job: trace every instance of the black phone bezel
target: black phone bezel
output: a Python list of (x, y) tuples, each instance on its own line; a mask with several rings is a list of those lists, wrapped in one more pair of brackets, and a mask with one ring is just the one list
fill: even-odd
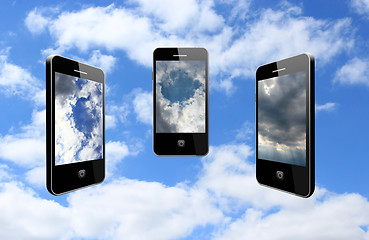
[[(57, 55), (53, 55), (46, 58), (46, 179), (47, 190), (52, 194), (57, 195), (63, 194), (74, 190), (103, 182), (105, 175), (105, 78), (104, 73), (101, 69), (82, 63)], [(94, 81), (99, 82), (103, 84), (103, 158), (95, 160), (88, 160), (81, 162), (59, 165), (55, 165), (55, 72), (61, 73)], [(78, 171), (85, 170), (85, 176), (80, 179)]]
[[(315, 63), (314, 56), (308, 53), (304, 53), (292, 57), (260, 66), (256, 72), (256, 157), (256, 176), (257, 180), (260, 184), (288, 192), (303, 197), (308, 197), (313, 194), (315, 187)], [(258, 154), (258, 81), (266, 80), (271, 78), (294, 73), (304, 71), (306, 72), (306, 115), (307, 119), (306, 124), (306, 167), (296, 165), (277, 162), (267, 160), (259, 159)], [(276, 175), (276, 171), (283, 171), (284, 175), (284, 179), (282, 180), (278, 179)], [(279, 71), (284, 68), (286, 70)]]
[[(208, 87), (208, 51), (204, 48), (156, 48), (153, 53), (153, 150), (155, 154), (159, 156), (168, 155), (181, 155), (204, 156), (208, 153), (209, 147), (208, 101), (208, 94), (209, 90)], [(205, 87), (206, 94), (205, 103), (205, 113), (206, 117), (205, 122), (206, 133), (156, 133), (156, 61), (190, 61), (195, 60), (205, 61), (205, 76), (206, 74)], [(185, 140), (185, 147), (179, 147), (178, 145), (178, 140)]]

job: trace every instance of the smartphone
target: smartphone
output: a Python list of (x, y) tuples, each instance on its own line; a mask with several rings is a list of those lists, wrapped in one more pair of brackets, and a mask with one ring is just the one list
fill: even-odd
[(208, 54), (206, 48), (156, 48), (153, 53), (153, 124), (154, 128), (153, 135), (153, 150), (156, 155), (184, 155), (203, 156), (207, 154), (209, 149), (208, 130)]
[(49, 192), (55, 195), (60, 195), (81, 188), (103, 182), (105, 175), (105, 81), (104, 73), (101, 69), (63, 57), (61, 56), (53, 55), (46, 58), (46, 164), (47, 188)]
[(304, 53), (292, 57), (260, 66), (256, 72), (256, 176), (257, 180), (260, 184), (274, 188), (307, 198), (313, 194), (315, 186), (315, 83), (314, 56), (308, 53)]

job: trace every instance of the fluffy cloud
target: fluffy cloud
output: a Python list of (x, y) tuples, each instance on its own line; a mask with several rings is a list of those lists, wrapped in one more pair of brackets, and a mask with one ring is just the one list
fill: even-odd
[[(73, 59), (82, 62), (101, 68), (104, 71), (105, 75), (113, 71), (116, 62), (116, 58), (114, 57), (115, 56), (102, 54), (100, 50), (93, 50), (90, 55), (89, 59), (84, 59), (77, 56), (73, 56)], [(44, 51), (46, 52), (44, 53), (55, 54), (54, 50), (50, 49)]]
[(133, 105), (134, 111), (137, 115), (137, 120), (147, 124), (152, 125), (152, 118), (153, 112), (152, 108), (153, 104), (153, 97), (151, 92), (142, 91), (138, 91), (133, 100)]
[[(209, 87), (224, 90), (229, 94), (234, 91), (233, 78), (238, 77), (253, 77), (257, 66), (272, 61), (307, 51), (313, 53), (323, 63), (327, 63), (335, 56), (353, 46), (352, 30), (351, 21), (345, 18), (332, 21), (316, 19), (303, 16), (301, 8), (290, 4), (284, 4), (278, 10), (262, 9), (242, 23), (242, 28), (232, 28), (216, 10), (212, 1), (199, 2), (195, 1), (189, 1), (185, 3), (167, 0), (160, 0), (161, 8), (156, 1), (137, 0), (132, 2), (133, 8), (116, 7), (114, 4), (106, 7), (90, 7), (71, 12), (66, 11), (50, 19), (50, 23), (48, 29), (51, 36), (56, 39), (55, 44), (49, 51), (62, 53), (72, 48), (77, 48), (83, 51), (91, 49), (102, 48), (109, 50), (124, 50), (129, 58), (148, 67), (152, 66), (152, 51), (159, 46), (202, 46), (207, 48), (209, 52), (211, 74), (213, 78)], [(248, 9), (249, 4), (245, 1), (244, 8)]]
[(25, 24), (29, 31), (34, 34), (38, 34), (42, 33), (45, 29), (48, 23), (49, 19), (42, 14), (45, 12), (37, 8), (36, 8), (29, 12), (25, 20)]
[(352, 8), (358, 13), (362, 15), (366, 15), (368, 18), (369, 10), (369, 1), (367, 0), (351, 0), (351, 2), (350, 3)]
[[(137, 0), (137, 2), (140, 7), (138, 11), (146, 16), (153, 16), (155, 20), (158, 20), (157, 24), (161, 31), (168, 34), (173, 34), (182, 36), (186, 39), (185, 35), (189, 34), (188, 30), (194, 31), (196, 34), (204, 32), (213, 32), (223, 27), (224, 21), (223, 17), (217, 14), (213, 8), (215, 4), (211, 1), (201, 1), (191, 0), (184, 2), (163, 0), (155, 1), (155, 2), (147, 0)], [(157, 7), (159, 5), (162, 7)]]
[(326, 103), (321, 105), (317, 104), (316, 104), (315, 108), (316, 112), (325, 111), (332, 111), (336, 109), (337, 105), (337, 104), (332, 102), (328, 102)]
[(13, 177), (9, 172), (10, 170), (8, 166), (4, 164), (0, 164), (0, 181), (6, 181), (12, 178)]
[[(207, 232), (207, 236), (216, 239), (243, 239), (247, 238), (272, 239), (367, 239), (369, 222), (369, 201), (358, 194), (335, 194), (318, 187), (313, 195), (308, 200), (257, 185), (255, 177), (255, 165), (251, 157), (255, 155), (249, 146), (243, 144), (212, 147), (208, 156), (202, 159), (203, 167), (197, 181), (191, 187), (183, 182), (171, 187), (160, 183), (121, 178), (69, 194), (64, 207), (52, 200), (43, 199), (19, 182), (7, 181), (0, 183), (0, 221), (1, 225), (0, 238), (7, 239), (73, 239), (77, 238), (118, 239), (123, 236), (127, 239), (177, 239), (185, 237), (197, 237), (192, 233), (196, 229), (209, 228), (215, 231), (211, 233)], [(123, 149), (120, 153), (124, 156), (127, 151)], [(119, 149), (122, 144), (116, 144)]]
[(32, 118), (32, 122), (28, 125), (23, 126), (20, 133), (14, 134), (10, 134), (0, 137), (0, 158), (13, 162), (13, 163), (26, 168), (30, 168), (43, 165), (45, 161), (45, 127), (46, 109), (38, 112), (34, 112)]
[[(122, 235), (127, 239), (173, 239), (187, 236), (195, 227), (219, 223), (224, 215), (208, 200), (206, 192), (194, 189), (188, 190), (181, 187), (169, 187), (158, 183), (124, 179), (119, 179), (112, 182), (76, 192), (69, 195), (66, 208), (51, 200), (41, 199), (30, 189), (17, 182), (0, 183), (0, 204), (2, 229), (0, 235), (1, 239), (62, 239), (87, 238), (120, 239)], [(20, 227), (23, 231), (14, 231)]]
[(312, 206), (307, 207), (303, 202), (296, 208), (286, 206), (276, 213), (268, 215), (264, 212), (256, 209), (248, 209), (242, 217), (231, 223), (225, 231), (217, 235), (214, 239), (218, 240), (223, 239), (258, 239), (262, 240), (273, 239), (314, 239), (318, 240), (333, 239), (341, 240), (348, 239), (368, 239), (369, 233), (360, 228), (361, 225), (367, 226), (369, 218), (367, 212), (369, 208), (368, 200), (357, 194), (345, 194), (337, 196), (324, 196), (323, 200), (314, 200)]
[(351, 23), (349, 19), (340, 19), (333, 22), (324, 20), (320, 20), (309, 17), (305, 17), (301, 15), (302, 9), (294, 6), (275, 11), (270, 9), (263, 10), (257, 18), (252, 20), (246, 25), (245, 32), (225, 49), (215, 56), (215, 69), (218, 69), (233, 76), (245, 76), (249, 77), (254, 76), (257, 66), (263, 64), (303, 52), (310, 52), (319, 57), (320, 61), (324, 62), (328, 62), (331, 58), (339, 53), (352, 47), (353, 43), (350, 32)]
[[(71, 215), (68, 209), (53, 201), (42, 199), (36, 195), (34, 191), (26, 187), (21, 183), (11, 181), (13, 182), (0, 182), (0, 208), (2, 213), (0, 217), (1, 228), (0, 233), (0, 239), (51, 239), (58, 235), (62, 239), (68, 239), (71, 235), (69, 218)], [(18, 230), (22, 228), (22, 232)]]
[(361, 84), (369, 86), (369, 60), (367, 59), (362, 59), (355, 57), (349, 61), (337, 71), (335, 76), (334, 81), (343, 84)]
[(113, 115), (105, 115), (105, 128), (106, 130), (110, 129), (114, 129), (117, 125), (117, 120), (115, 116)]
[(106, 112), (107, 114), (105, 115), (106, 129), (112, 129), (116, 127), (118, 123), (121, 123), (122, 124), (126, 122), (127, 118), (127, 117), (130, 112), (129, 104), (125, 102), (120, 105), (117, 105), (113, 103), (107, 103), (106, 106)]
[(92, 65), (99, 67), (106, 73), (109, 72), (111, 72), (116, 62), (116, 58), (110, 55), (106, 55), (102, 54), (101, 53), (99, 50), (96, 50), (92, 52), (92, 56), (91, 57), (87, 62), (91, 64)]
[(2, 92), (9, 96), (14, 95), (20, 96), (26, 99), (32, 99), (36, 104), (41, 106), (45, 105), (45, 92), (40, 81), (33, 76), (29, 71), (23, 68), (8, 61), (8, 57), (10, 48), (0, 50), (0, 92)]
[(120, 162), (126, 157), (131, 155), (137, 155), (139, 151), (133, 151), (125, 142), (115, 141), (110, 141), (106, 144), (105, 148), (106, 152), (106, 173), (107, 171), (106, 177), (110, 177), (116, 168), (116, 165)]
[(26, 181), (32, 186), (34, 186), (38, 188), (45, 188), (46, 186), (46, 169), (45, 165), (37, 167), (36, 167), (26, 172), (25, 177)]
[(368, 200), (357, 194), (334, 194), (318, 187), (312, 197), (308, 199), (299, 198), (292, 195), (283, 193), (258, 185), (255, 176), (255, 165), (251, 161), (250, 157), (255, 155), (247, 145), (223, 145), (218, 147), (212, 147), (208, 156), (204, 160), (203, 172), (198, 182), (199, 186), (207, 189), (216, 196), (219, 205), (226, 217), (231, 215), (235, 212), (240, 212), (241, 218), (236, 217), (220, 227), (215, 234), (214, 239), (343, 239), (366, 239), (369, 235), (367, 230), (363, 230), (369, 225), (369, 217), (368, 213), (369, 205)]
[[(101, 185), (95, 188), (77, 192), (69, 197), (68, 200), (71, 208), (77, 210), (80, 216), (90, 216), (87, 218), (83, 217), (77, 226), (76, 232), (81, 236), (90, 238), (98, 236), (107, 238), (118, 239), (123, 236), (127, 239), (175, 239), (186, 236), (197, 226), (204, 226), (207, 224), (215, 224), (222, 220), (222, 213), (208, 200), (206, 192), (200, 190), (192, 189), (188, 190), (180, 187), (170, 187), (154, 182), (148, 182), (124, 179), (121, 179), (106, 185)], [(99, 205), (99, 210), (91, 214), (91, 209), (95, 209)]]

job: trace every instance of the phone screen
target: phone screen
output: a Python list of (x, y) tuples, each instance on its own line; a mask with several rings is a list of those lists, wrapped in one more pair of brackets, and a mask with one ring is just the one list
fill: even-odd
[(156, 120), (156, 133), (206, 133), (206, 91), (205, 87), (206, 79), (206, 61), (192, 60), (186, 61), (156, 61)]
[(103, 159), (103, 84), (98, 82), (77, 77), (55, 72), (55, 165), (60, 165), (92, 160)]
[(258, 81), (258, 136), (258, 158), (260, 159), (301, 166), (306, 167), (306, 115), (307, 111), (306, 98), (306, 72), (302, 71)]

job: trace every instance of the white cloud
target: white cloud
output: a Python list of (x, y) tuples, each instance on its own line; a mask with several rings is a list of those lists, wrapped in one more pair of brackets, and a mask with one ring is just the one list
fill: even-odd
[(112, 163), (110, 164), (114, 165), (130, 154), (130, 152), (127, 145), (123, 142), (115, 142), (109, 141), (106, 145), (106, 156), (108, 160), (107, 162)]
[(339, 240), (352, 239), (368, 239), (369, 234), (359, 227), (368, 224), (369, 218), (367, 213), (369, 209), (368, 200), (357, 194), (343, 194), (338, 196), (325, 196), (323, 201), (315, 201), (312, 206), (307, 207), (302, 203), (296, 208), (291, 208), (287, 206), (275, 213), (267, 215), (262, 211), (255, 209), (248, 209), (242, 217), (229, 225), (227, 230), (219, 234), (213, 239), (258, 239), (262, 240), (273, 239), (312, 239), (316, 240), (335, 239)]
[(105, 148), (106, 152), (105, 156), (106, 158), (106, 178), (110, 178), (115, 170), (116, 170), (116, 165), (120, 162), (126, 157), (130, 155), (137, 155), (139, 151), (134, 151), (130, 149), (128, 145), (124, 142), (116, 141), (110, 141), (108, 143), (107, 141)]
[[(113, 71), (116, 62), (116, 58), (114, 57), (115, 56), (102, 54), (100, 50), (93, 50), (90, 55), (89, 59), (84, 59), (77, 56), (73, 56), (73, 60), (74, 59), (78, 61), (92, 65), (102, 69), (103, 70), (105, 75)], [(51, 54), (56, 54), (53, 49), (49, 49), (44, 51), (46, 52), (44, 53)], [(63, 52), (59, 53), (62, 54), (62, 53)]]
[(30, 169), (32, 170), (27, 171), (25, 177), (27, 182), (32, 186), (34, 186), (38, 188), (45, 188), (46, 186), (46, 170), (45, 165), (37, 167)]
[(35, 194), (31, 189), (24, 187), (23, 184), (15, 182), (0, 182), (0, 206), (1, 212), (0, 221), (1, 225), (0, 238), (3, 239), (53, 239), (58, 235), (60, 239), (68, 239), (71, 237), (72, 233), (70, 229), (70, 221), (71, 211), (57, 203), (53, 201), (42, 199)]
[(211, 87), (214, 89), (221, 90), (225, 91), (226, 95), (229, 96), (233, 93), (236, 89), (235, 85), (234, 85), (232, 77), (228, 77), (224, 79), (221, 79), (217, 82), (214, 84), (210, 84), (210, 88)]
[(367, 0), (351, 0), (351, 2), (350, 3), (352, 8), (358, 13), (362, 15), (367, 15), (368, 18), (369, 14), (369, 1)]
[(107, 115), (105, 115), (106, 129), (114, 129), (118, 124), (118, 123), (122, 124), (126, 122), (128, 114), (130, 113), (129, 107), (128, 103), (125, 103), (125, 102), (120, 105), (116, 105), (112, 103), (106, 104), (106, 109)]
[(0, 233), (0, 238), (5, 239), (65, 239), (88, 238), (120, 239), (123, 235), (125, 239), (174, 239), (186, 236), (196, 227), (208, 224), (215, 224), (222, 220), (222, 213), (209, 200), (206, 192), (194, 189), (189, 190), (179, 187), (169, 187), (158, 183), (124, 179), (119, 179), (110, 183), (97, 186), (71, 193), (67, 199), (67, 208), (51, 200), (41, 199), (31, 190), (16, 182), (0, 183), (0, 222), (2, 226)]
[(12, 135), (10, 134), (0, 137), (0, 158), (10, 161), (18, 165), (26, 168), (30, 168), (43, 165), (45, 162), (45, 118), (46, 110), (42, 110), (44, 111), (34, 112), (32, 116), (32, 122), (28, 125), (23, 126), (20, 133), (14, 134)]
[(252, 0), (226, 0), (228, 1), (223, 0), (224, 4), (228, 4), (232, 6), (234, 6), (233, 7), (229, 15), (228, 19), (231, 21), (241, 20), (245, 20), (249, 13), (249, 11)]
[(106, 131), (108, 129), (114, 129), (117, 125), (117, 120), (115, 116), (113, 115), (105, 115), (105, 127)]
[(367, 59), (360, 59), (356, 57), (349, 61), (337, 71), (335, 76), (334, 81), (343, 84), (361, 84), (369, 86), (369, 60)]
[[(303, 52), (311, 52), (323, 63), (327, 63), (336, 55), (351, 48), (354, 44), (351, 20), (346, 18), (333, 21), (316, 19), (303, 16), (301, 8), (290, 4), (284, 4), (277, 10), (263, 9), (247, 19), (247, 23), (241, 23), (243, 28), (228, 26), (222, 16), (216, 12), (212, 1), (196, 2), (198, 1), (179, 2), (167, 0), (156, 1), (138, 0), (132, 9), (112, 5), (105, 7), (91, 7), (71, 12), (65, 11), (50, 20), (49, 31), (52, 37), (56, 39), (55, 44), (52, 48), (57, 52), (61, 53), (75, 47), (83, 51), (94, 49), (98, 47), (113, 50), (117, 49), (125, 51), (129, 58), (148, 67), (152, 66), (152, 51), (159, 46), (202, 46), (207, 48), (209, 52), (212, 79), (221, 72), (224, 79), (212, 80), (210, 86), (230, 93), (234, 91), (233, 78), (238, 77), (254, 77), (255, 69), (259, 65)], [(247, 0), (243, 6), (247, 10), (248, 6)]]
[(316, 112), (325, 111), (332, 111), (336, 109), (337, 105), (337, 104), (332, 102), (328, 102), (326, 103), (321, 105), (317, 104), (316, 104), (315, 108)]
[[(250, 147), (243, 144), (237, 145), (223, 145), (211, 148), (209, 155), (203, 159), (203, 168), (197, 182), (190, 186), (182, 182), (174, 186), (167, 186), (157, 182), (150, 182), (121, 178), (69, 194), (64, 207), (54, 201), (40, 198), (33, 191), (14, 181), (0, 183), (0, 220), (1, 226), (0, 239), (64, 239), (87, 238), (119, 239), (122, 235), (127, 239), (176, 239), (195, 236), (191, 235), (195, 229), (211, 229), (215, 232), (206, 232), (207, 236), (211, 236), (216, 239), (367, 239), (369, 235), (366, 229), (369, 224), (369, 201), (358, 194), (335, 194), (318, 187), (313, 195), (308, 200), (257, 185), (255, 177), (255, 165), (250, 158), (254, 155)], [(127, 155), (127, 150), (123, 143), (108, 144), (116, 149), (116, 160)]]
[(29, 71), (23, 68), (8, 61), (8, 57), (10, 48), (0, 50), (0, 92), (2, 92), (9, 96), (13, 95), (20, 96), (27, 100), (32, 99), (37, 105), (44, 106), (45, 104), (45, 94), (44, 90), (40, 81), (33, 76)]
[(47, 26), (49, 21), (49, 19), (44, 16), (43, 13), (44, 11), (41, 10), (37, 8), (36, 8), (29, 12), (25, 20), (25, 24), (29, 31), (33, 34), (39, 34), (43, 32)]
[(255, 174), (255, 166), (249, 157), (254, 156), (249, 146), (243, 145), (223, 145), (218, 147), (212, 147), (208, 156), (204, 160), (204, 169), (197, 184), (201, 188), (205, 188), (213, 194), (226, 217), (230, 217), (236, 212), (240, 212), (242, 217), (235, 217), (217, 230), (214, 239), (352, 239), (367, 239), (369, 234), (359, 227), (369, 225), (369, 201), (358, 194), (335, 194), (317, 187), (315, 193), (308, 199), (301, 198), (257, 185)]
[(249, 122), (247, 120), (237, 132), (236, 139), (239, 140), (249, 140), (255, 133), (255, 124), (256, 123), (252, 124)]
[[(188, 235), (195, 227), (218, 222), (222, 220), (222, 213), (214, 207), (207, 197), (206, 192), (194, 189), (188, 190), (178, 187), (168, 187), (156, 182), (146, 182), (134, 180), (120, 179), (106, 185), (102, 185), (72, 194), (68, 199), (71, 208), (77, 211), (79, 216), (89, 216), (87, 217), (82, 217), (78, 223), (76, 231), (78, 235), (88, 238), (100, 236), (101, 237), (113, 239), (118, 239), (122, 236), (127, 239), (177, 239)], [(99, 211), (90, 212), (98, 206)]]
[(152, 125), (153, 109), (152, 111), (153, 101), (153, 97), (151, 92), (145, 91), (138, 91), (133, 100), (133, 103), (134, 111), (137, 115), (137, 120), (147, 124)]
[(214, 4), (212, 1), (202, 1), (191, 0), (183, 2), (184, 1), (175, 1), (161, 0), (157, 1), (141, 0), (136, 1), (140, 7), (138, 11), (146, 16), (153, 16), (162, 32), (179, 35), (188, 34), (188, 30), (195, 31), (196, 33), (205, 32), (213, 32), (222, 27), (224, 22), (223, 17), (215, 13), (213, 8)]
[(342, 19), (332, 22), (301, 16), (301, 9), (296, 7), (275, 11), (268, 9), (262, 11), (260, 17), (252, 22), (245, 32), (230, 45), (230, 47), (219, 54), (218, 59), (215, 63), (217, 69), (235, 76), (244, 76), (249, 77), (254, 76), (257, 66), (263, 64), (303, 52), (310, 52), (323, 62), (327, 62), (335, 55), (349, 48), (353, 45), (353, 41), (348, 32), (351, 24), (349, 19)]
[(112, 71), (114, 66), (116, 62), (116, 58), (110, 55), (108, 55), (100, 54), (102, 53), (98, 50), (96, 50), (92, 52), (92, 56), (90, 58), (87, 62), (102, 69), (105, 73), (110, 72)]
[(13, 178), (12, 174), (9, 173), (10, 170), (8, 166), (4, 164), (0, 164), (0, 182), (5, 181), (7, 181)]

